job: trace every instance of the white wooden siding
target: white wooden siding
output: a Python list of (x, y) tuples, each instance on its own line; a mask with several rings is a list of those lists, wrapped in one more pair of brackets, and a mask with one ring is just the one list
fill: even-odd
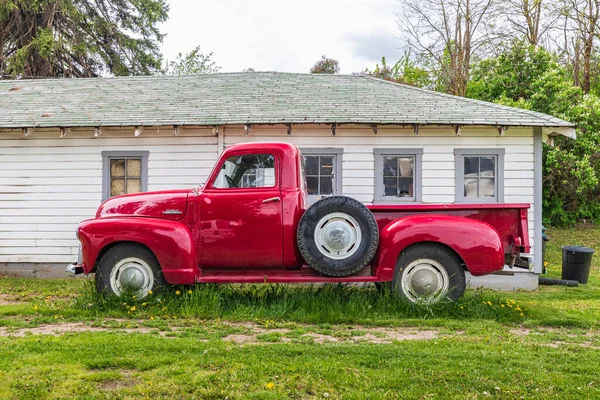
[(34, 132), (26, 139), (0, 139), (0, 263), (21, 262), (51, 263), (55, 262), (68, 263), (77, 259), (78, 242), (74, 236), (75, 229), (79, 222), (94, 215), (102, 200), (102, 151), (148, 151), (148, 190), (157, 190), (197, 186), (206, 179), (217, 157), (217, 138), (208, 129), (182, 129), (179, 137), (173, 137), (171, 129), (162, 130), (162, 134), (148, 129), (138, 138), (133, 137), (133, 130), (120, 129), (105, 132), (98, 138), (92, 138), (93, 130), (73, 130), (72, 135), (65, 138), (58, 138), (57, 132), (46, 131)]
[(373, 203), (375, 183), (373, 148), (423, 148), (423, 203), (453, 203), (455, 191), (454, 148), (489, 148), (500, 147), (505, 149), (505, 203), (530, 203), (529, 220), (530, 240), (533, 245), (533, 130), (529, 128), (510, 128), (502, 138), (494, 128), (463, 128), (459, 138), (450, 128), (421, 128), (418, 136), (410, 129), (380, 127), (377, 136), (367, 127), (338, 127), (336, 137), (331, 136), (328, 128), (323, 126), (293, 127), (292, 136), (287, 135), (285, 126), (253, 127), (248, 137), (241, 126), (221, 128), (217, 139), (211, 129), (189, 128), (181, 129), (179, 137), (173, 137), (170, 127), (159, 131), (148, 129), (138, 138), (133, 137), (133, 129), (112, 129), (93, 139), (93, 130), (74, 130), (65, 138), (58, 138), (57, 130), (34, 131), (27, 139), (20, 139), (20, 131), (0, 132), (0, 171), (0, 263), (16, 262), (67, 263), (76, 259), (78, 243), (73, 234), (79, 221), (93, 216), (102, 199), (102, 151), (149, 151), (148, 190), (158, 190), (193, 187), (204, 182), (224, 145), (252, 141), (287, 141), (302, 147), (328, 147), (343, 148), (342, 193), (367, 203)]
[(373, 148), (423, 148), (422, 165), (422, 191), (423, 203), (453, 203), (455, 199), (455, 148), (505, 148), (504, 182), (506, 203), (527, 203), (531, 204), (528, 216), (530, 242), (533, 247), (533, 128), (509, 128), (504, 136), (499, 136), (496, 129), (483, 127), (463, 128), (460, 137), (456, 136), (452, 129), (444, 128), (421, 128), (416, 136), (412, 129), (404, 129), (379, 127), (377, 136), (369, 128), (341, 126), (337, 128), (335, 137), (331, 136), (329, 129), (321, 127), (294, 127), (291, 137), (287, 135), (286, 128), (276, 126), (267, 128), (253, 128), (248, 136), (243, 129), (226, 128), (224, 139), (224, 146), (251, 141), (277, 140), (289, 142), (301, 147), (332, 147), (343, 148), (343, 194), (367, 203), (374, 202), (375, 173)]

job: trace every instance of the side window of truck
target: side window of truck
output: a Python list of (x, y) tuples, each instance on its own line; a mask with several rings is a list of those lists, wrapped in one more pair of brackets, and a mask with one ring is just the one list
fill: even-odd
[(212, 187), (221, 189), (232, 188), (248, 188), (271, 187), (275, 186), (275, 157), (271, 154), (246, 154), (227, 158), (223, 164), (215, 181)]

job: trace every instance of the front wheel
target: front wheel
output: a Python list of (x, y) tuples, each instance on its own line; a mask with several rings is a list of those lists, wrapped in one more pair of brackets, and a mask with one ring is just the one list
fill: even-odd
[(103, 255), (98, 263), (95, 280), (97, 290), (104, 293), (119, 296), (126, 294), (130, 294), (134, 295), (138, 298), (144, 298), (148, 295), (150, 291), (156, 291), (162, 288), (167, 284), (162, 274), (160, 266), (153, 253), (145, 247), (132, 243), (122, 243), (111, 248)]
[(460, 261), (454, 253), (445, 247), (432, 243), (424, 243), (415, 245), (402, 252), (397, 262), (392, 285), (393, 289), (402, 297), (411, 303), (422, 304), (434, 304), (444, 300), (454, 300), (460, 297), (464, 293), (466, 286), (465, 274)]

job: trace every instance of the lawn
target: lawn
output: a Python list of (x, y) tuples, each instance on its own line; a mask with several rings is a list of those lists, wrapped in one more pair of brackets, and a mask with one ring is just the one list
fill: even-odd
[[(542, 287), (536, 292), (498, 293), (487, 291), (469, 291), (458, 302), (430, 307), (409, 307), (390, 294), (380, 294), (372, 287), (257, 285), (211, 285), (177, 288), (143, 299), (105, 299), (96, 295), (89, 279), (43, 279), (0, 278), (0, 398), (253, 398), (599, 398), (600, 391), (600, 256), (595, 255), (589, 283), (576, 288)], [(560, 277), (561, 244), (582, 244), (600, 250), (600, 228), (584, 226), (569, 230), (549, 229), (548, 277)]]

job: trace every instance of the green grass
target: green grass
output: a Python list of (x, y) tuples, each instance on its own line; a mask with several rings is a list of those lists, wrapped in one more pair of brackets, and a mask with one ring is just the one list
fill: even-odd
[[(0, 328), (6, 331), (0, 338), (0, 398), (227, 398), (485, 398), (600, 398), (600, 254), (595, 254), (589, 283), (576, 288), (542, 287), (536, 292), (497, 293), (489, 291), (469, 291), (458, 302), (426, 307), (409, 306), (390, 294), (380, 294), (372, 287), (281, 285), (208, 285), (173, 288), (145, 299), (108, 299), (97, 295), (88, 279), (53, 279), (0, 278)], [(549, 229), (548, 277), (560, 277), (561, 245), (581, 244), (600, 250), (600, 228), (584, 226), (569, 230)], [(437, 331), (435, 339), (374, 344), (368, 337), (383, 338), (388, 327), (407, 327)], [(92, 331), (51, 336), (25, 333), (43, 324), (60, 324), (84, 322)], [(231, 335), (255, 335), (253, 344), (239, 345), (222, 339)], [(318, 344), (313, 335), (326, 335), (339, 343)], [(530, 329), (526, 336), (510, 331), (522, 327)], [(26, 336), (6, 336), (6, 332), (19, 333)]]

